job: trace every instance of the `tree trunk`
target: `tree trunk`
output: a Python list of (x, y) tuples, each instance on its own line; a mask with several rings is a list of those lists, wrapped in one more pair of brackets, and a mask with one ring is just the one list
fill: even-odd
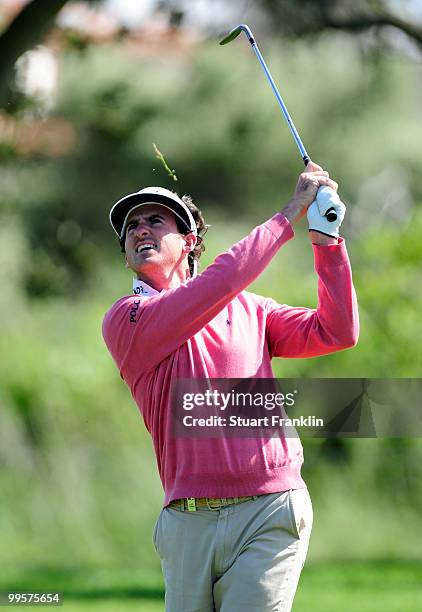
[(11, 86), (13, 82), (15, 63), (22, 54), (41, 43), (45, 35), (53, 23), (56, 16), (68, 0), (32, 0), (22, 10), (0, 36), (0, 108), (6, 108), (11, 96)]

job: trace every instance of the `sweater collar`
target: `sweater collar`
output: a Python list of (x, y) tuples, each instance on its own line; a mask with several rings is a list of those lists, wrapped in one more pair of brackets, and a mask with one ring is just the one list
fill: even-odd
[(146, 283), (134, 277), (133, 282), (133, 294), (143, 297), (147, 297), (161, 293), (156, 290)]

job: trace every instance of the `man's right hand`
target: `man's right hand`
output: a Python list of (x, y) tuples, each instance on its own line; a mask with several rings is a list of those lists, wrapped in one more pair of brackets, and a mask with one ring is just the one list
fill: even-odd
[(329, 178), (328, 172), (324, 171), (321, 166), (310, 161), (307, 166), (305, 171), (299, 175), (298, 181), (292, 198), (281, 212), (291, 223), (297, 222), (305, 215), (307, 210), (311, 203), (315, 200), (319, 187), (323, 185), (327, 185), (337, 191), (338, 187), (337, 183)]

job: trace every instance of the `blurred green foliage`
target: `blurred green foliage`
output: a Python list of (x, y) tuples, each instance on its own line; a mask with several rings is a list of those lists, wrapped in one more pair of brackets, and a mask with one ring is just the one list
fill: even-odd
[[(178, 188), (191, 194), (205, 211), (216, 210), (227, 218), (241, 217), (257, 223), (278, 209), (289, 196), (301, 167), (299, 154), (258, 64), (243, 45), (222, 48), (207, 42), (188, 57), (141, 59), (114, 45), (66, 51), (61, 58), (60, 96), (54, 113), (69, 120), (76, 130), (77, 144), (68, 155), (54, 160), (38, 155), (24, 162), (12, 158), (6, 145), (2, 149), (0, 196), (3, 210), (22, 218), (33, 250), (34, 266), (27, 273), (27, 289), (32, 296), (62, 295), (85, 289), (95, 268), (98, 255), (113, 248), (107, 214), (114, 199), (143, 185), (156, 183), (175, 188), (153, 156), (152, 143), (156, 141), (179, 174)], [(366, 214), (367, 187), (378, 176), (383, 177), (381, 188), (372, 193), (369, 225), (391, 226), (385, 201), (398, 174), (402, 184), (393, 206), (399, 217), (401, 207), (411, 206), (411, 214), (421, 197), (421, 188), (417, 180), (419, 167), (419, 96), (415, 84), (419, 67), (391, 56), (367, 65), (352, 44), (333, 36), (307, 48), (298, 43), (266, 45), (266, 57), (312, 157), (326, 167), (340, 182), (341, 192), (352, 212), (345, 226), (346, 235), (353, 232), (352, 220), (358, 221), (357, 238)]]
[[(151, 445), (141, 419), (101, 340), (101, 319), (113, 301), (130, 291), (130, 276), (124, 271), (117, 243), (108, 224), (108, 210), (116, 198), (149, 184), (175, 187), (155, 158), (151, 143), (155, 141), (179, 176), (179, 191), (190, 193), (213, 225), (206, 238), (203, 267), (252, 227), (280, 209), (291, 193), (302, 164), (270, 90), (250, 50), (240, 44), (224, 49), (208, 42), (195, 48), (188, 56), (141, 59), (115, 45), (68, 50), (60, 57), (60, 95), (54, 113), (70, 122), (77, 134), (77, 145), (67, 155), (53, 159), (41, 154), (23, 160), (0, 145), (0, 285), (0, 313), (4, 327), (0, 339), (0, 486), (4, 500), (0, 518), (0, 563), (26, 569), (36, 566), (87, 567), (138, 567), (143, 585), (161, 586), (160, 570), (150, 536), (163, 497)], [(279, 360), (273, 367), (279, 377), (419, 377), (422, 364), (420, 318), (422, 291), (420, 280), (422, 218), (420, 92), (420, 66), (387, 55), (368, 65), (346, 39), (333, 36), (305, 47), (298, 43), (265, 45), (265, 55), (311, 155), (337, 179), (349, 211), (343, 228), (352, 261), (361, 314), (361, 339), (355, 349), (315, 360)], [(305, 440), (305, 477), (315, 501), (316, 519), (310, 560), (385, 558), (420, 559), (421, 531), (413, 527), (420, 519), (422, 445), (416, 440), (347, 440), (341, 445)], [(306, 228), (302, 227), (251, 289), (292, 305), (316, 306), (316, 280)]]

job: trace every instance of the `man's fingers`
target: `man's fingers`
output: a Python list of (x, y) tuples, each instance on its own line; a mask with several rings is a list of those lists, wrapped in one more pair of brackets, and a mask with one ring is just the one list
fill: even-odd
[(299, 177), (299, 182), (306, 184), (312, 183), (317, 184), (322, 180), (329, 179), (329, 174), (325, 171), (322, 170), (318, 171), (308, 172), (304, 171)]
[(305, 172), (310, 172), (323, 171), (323, 168), (317, 164), (312, 161), (309, 161), (306, 167)]
[(321, 177), (318, 178), (318, 181), (320, 185), (326, 185), (330, 187), (335, 191), (337, 192), (338, 188), (338, 183), (329, 178), (328, 176), (326, 177), (321, 176)]

